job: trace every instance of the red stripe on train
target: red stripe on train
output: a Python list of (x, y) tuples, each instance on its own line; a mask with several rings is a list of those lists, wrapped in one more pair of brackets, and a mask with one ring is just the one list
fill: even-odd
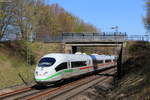
[(81, 67), (80, 70), (91, 68), (93, 67), (91, 66), (87, 66), (85, 67)]
[[(101, 64), (97, 64), (100, 66), (104, 66), (110, 64), (114, 64), (114, 62), (110, 62), (110, 63)], [(88, 66), (84, 67), (81, 67), (80, 70), (91, 68), (93, 68), (93, 66)]]

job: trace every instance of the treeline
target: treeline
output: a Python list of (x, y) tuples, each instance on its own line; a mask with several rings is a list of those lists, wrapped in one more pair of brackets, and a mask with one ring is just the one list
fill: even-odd
[(147, 14), (146, 12), (146, 17), (144, 19), (145, 27), (150, 33), (150, 0), (146, 0), (146, 10)]
[(59, 35), (63, 32), (98, 32), (99, 30), (94, 26), (90, 24), (86, 23), (78, 17), (64, 10), (65, 9), (61, 7), (57, 4), (55, 4), (49, 5), (45, 4), (44, 0), (10, 0), (13, 2), (1, 2), (0, 7), (0, 37), (4, 37), (4, 35), (13, 34), (14, 34), (18, 37), (16, 38), (26, 39), (30, 37), (30, 36), (34, 37), (43, 38), (54, 35)]

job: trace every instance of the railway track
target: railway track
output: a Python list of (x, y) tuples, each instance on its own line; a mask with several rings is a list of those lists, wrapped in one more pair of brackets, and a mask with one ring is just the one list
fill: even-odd
[[(106, 76), (104, 76), (100, 78), (100, 76), (94, 75), (92, 75), (92, 76), (81, 79), (74, 82), (72, 82), (57, 88), (48, 90), (38, 94), (32, 96), (28, 98), (24, 98), (27, 100), (63, 100), (61, 99), (66, 100), (78, 94), (79, 93), (83, 92), (85, 90), (95, 84), (97, 84), (97, 83), (106, 81), (108, 77)], [(114, 69), (112, 69), (102, 72), (101, 73), (101, 74), (108, 73), (112, 74), (114, 73)]]
[(25, 87), (11, 92), (0, 94), (0, 100), (3, 99), (8, 98), (6, 97), (10, 97), (14, 95), (18, 95), (25, 92), (29, 91), (33, 88), (29, 87)]
[(42, 87), (35, 85), (34, 85), (30, 87), (25, 87), (20, 89), (14, 90), (14, 91), (1, 94), (0, 95), (0, 100), (20, 100), (22, 98), (35, 94), (43, 91), (49, 88), (47, 87)]
[(77, 84), (67, 89), (65, 89), (56, 94), (52, 95), (45, 99), (56, 100), (61, 100), (63, 97), (63, 100), (69, 100), (73, 97), (83, 92), (87, 89), (96, 84), (100, 82), (100, 83), (104, 83), (106, 81), (110, 79), (108, 79), (105, 77), (104, 77), (100, 79), (96, 77), (96, 78), (93, 79), (93, 78), (83, 83)]
[[(41, 88), (36, 86), (23, 88), (18, 90), (15, 90), (15, 91), (3, 94), (0, 94), (0, 100), (46, 100), (48, 99), (53, 100), (57, 100), (62, 99), (63, 96), (63, 100), (68, 99), (80, 93), (93, 85), (98, 83), (100, 82), (104, 82), (109, 79), (108, 78), (107, 76), (103, 76), (94, 75), (90, 76), (87, 77), (83, 78), (82, 78), (78, 80), (67, 83), (64, 83), (64, 85), (57, 87), (53, 86), (45, 87), (41, 87)], [(101, 72), (101, 74), (108, 73), (114, 74), (112, 73), (114, 73), (114, 69), (115, 68), (111, 69)], [(69, 92), (69, 96), (68, 94)]]
[(16, 99), (20, 100), (18, 99), (28, 95), (38, 93), (36, 92), (41, 92), (37, 90), (36, 90), (31, 87), (28, 87), (20, 89), (7, 93), (1, 94), (0, 96), (0, 100), (18, 100)]

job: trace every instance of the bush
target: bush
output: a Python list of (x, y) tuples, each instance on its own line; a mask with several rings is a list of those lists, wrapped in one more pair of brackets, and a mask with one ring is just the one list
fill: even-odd
[(8, 49), (10, 49), (11, 52), (12, 50), (12, 54), (10, 55), (14, 54), (14, 56), (17, 55), (18, 56), (25, 61), (29, 61), (27, 63), (32, 65), (35, 64), (35, 55), (30, 47), (30, 43), (24, 40), (20, 40), (22, 41), (17, 41), (11, 42), (6, 44)]

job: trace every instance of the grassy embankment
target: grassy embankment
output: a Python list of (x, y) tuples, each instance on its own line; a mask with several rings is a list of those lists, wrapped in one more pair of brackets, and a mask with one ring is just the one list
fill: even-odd
[(124, 69), (123, 68), (124, 73), (124, 77), (119, 81), (118, 85), (119, 86), (115, 89), (109, 94), (111, 99), (118, 100), (150, 100), (150, 43), (144, 42), (128, 42), (127, 45), (125, 52), (124, 52), (126, 57), (128, 57), (128, 59), (126, 59), (123, 65)]
[(38, 59), (45, 54), (55, 52), (62, 52), (62, 45), (60, 44), (52, 44), (54, 43), (49, 44), (39, 43), (35, 43), (29, 44), (32, 52), (29, 53), (32, 55), (32, 65), (27, 65), (27, 57), (26, 55), (27, 47), (25, 46), (26, 42), (20, 41), (22, 42), (6, 43), (0, 43), (0, 78), (0, 88), (8, 87), (11, 86), (19, 84), (22, 84), (23, 82), (19, 76), (17, 75), (19, 74), (28, 82), (34, 81), (33, 79), (33, 75), (35, 67), (35, 65)]

